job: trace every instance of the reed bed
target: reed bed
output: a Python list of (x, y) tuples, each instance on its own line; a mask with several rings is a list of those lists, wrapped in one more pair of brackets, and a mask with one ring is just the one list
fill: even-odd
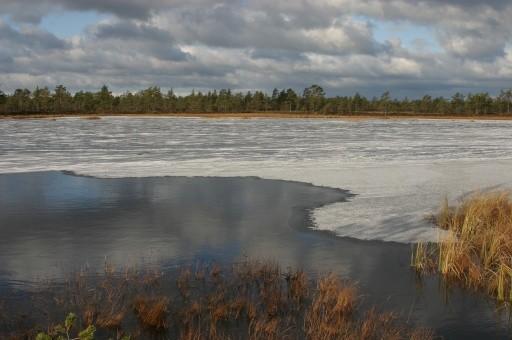
[(368, 311), (361, 310), (358, 290), (355, 285), (331, 274), (312, 280), (301, 270), (282, 270), (277, 264), (270, 262), (246, 261), (229, 266), (209, 265), (186, 266), (166, 274), (156, 271), (114, 271), (110, 266), (100, 275), (79, 273), (71, 277), (65, 284), (44, 288), (30, 296), (30, 303), (20, 310), (1, 303), (2, 309), (9, 308), (11, 317), (17, 313), (26, 317), (22, 328), (16, 316), (0, 329), (0, 338), (31, 339), (40, 332), (51, 334), (52, 328), (70, 311), (76, 319), (76, 329), (69, 328), (69, 333), (77, 333), (81, 329), (94, 329), (96, 338), (127, 339), (173, 338), (186, 340), (213, 339), (309, 339), (313, 340), (334, 339), (433, 339), (432, 331), (409, 328), (393, 314), (378, 312), (375, 308)]
[(485, 292), (499, 301), (512, 302), (512, 201), (510, 192), (501, 191), (474, 194), (461, 201), (459, 205), (451, 208), (445, 200), (435, 220), (439, 227), (451, 232), (449, 237), (443, 239), (438, 243), (420, 243), (415, 246), (412, 257), (412, 265), (419, 273), (430, 272), (438, 272), (449, 282), (455, 282), (467, 288)]

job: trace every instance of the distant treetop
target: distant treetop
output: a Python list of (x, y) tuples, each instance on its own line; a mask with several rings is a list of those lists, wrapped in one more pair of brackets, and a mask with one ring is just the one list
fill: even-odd
[(204, 92), (194, 90), (188, 95), (177, 96), (172, 89), (165, 93), (155, 86), (135, 92), (127, 92), (115, 96), (105, 84), (98, 92), (82, 91), (70, 93), (64, 85), (58, 85), (52, 90), (38, 87), (32, 91), (25, 89), (16, 89), (12, 94), (7, 94), (0, 90), (0, 114), (46, 114), (101, 113), (204, 113), (257, 112), (297, 112), (331, 114), (399, 113), (426, 114), (464, 114), (468, 115), (495, 114), (510, 114), (512, 107), (512, 89), (505, 89), (495, 98), (486, 93), (454, 94), (451, 98), (426, 96), (414, 100), (393, 98), (387, 90), (379, 97), (367, 98), (358, 93), (351, 96), (328, 97), (321, 86), (315, 84), (304, 89), (301, 96), (293, 89), (274, 89), (271, 95), (261, 91), (234, 92), (229, 89), (215, 90)]

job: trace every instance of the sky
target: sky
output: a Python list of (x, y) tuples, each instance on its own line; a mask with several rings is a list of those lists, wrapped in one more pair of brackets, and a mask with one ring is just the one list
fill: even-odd
[(507, 0), (295, 0), (57, 0), (0, 0), (0, 90), (11, 92), (17, 88), (30, 88), (63, 84), (71, 90), (98, 90), (104, 83), (117, 93), (154, 86), (185, 93), (189, 91), (226, 88), (237, 90), (259, 90), (270, 91), (274, 88), (292, 88), (299, 91), (312, 84), (320, 84), (329, 95), (351, 95), (357, 92), (370, 96), (377, 96), (388, 90), (395, 97), (417, 98), (425, 94), (450, 96), (456, 92), (470, 92), (485, 91), (495, 95), (500, 89), (512, 87), (512, 2)]

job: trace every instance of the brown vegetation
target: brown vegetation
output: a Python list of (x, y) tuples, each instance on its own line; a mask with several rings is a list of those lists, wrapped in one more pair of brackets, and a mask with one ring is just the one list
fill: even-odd
[(136, 113), (130, 114), (110, 113), (96, 114), (92, 116), (89, 114), (79, 114), (75, 113), (63, 114), (0, 114), (0, 119), (34, 119), (55, 120), (59, 118), (74, 117), (78, 117), (85, 119), (96, 120), (106, 116), (131, 117), (136, 117), (140, 118), (147, 117), (184, 117), (222, 119), (320, 119), (350, 121), (359, 121), (384, 119), (389, 120), (420, 120), (424, 119), (455, 120), (469, 120), (473, 121), (486, 120), (512, 120), (512, 115), (500, 115), (496, 114), (478, 115), (470, 115), (462, 114), (458, 115), (446, 114), (426, 114), (404, 113), (397, 114), (393, 113), (388, 114), (369, 112), (368, 113), (360, 112), (356, 114), (346, 114), (340, 115), (313, 113), (281, 112), (272, 112), (238, 113), (233, 113)]
[[(380, 313), (373, 309), (366, 313), (360, 309), (358, 292), (353, 284), (340, 280), (336, 275), (328, 275), (317, 280), (310, 280), (303, 271), (282, 271), (277, 264), (268, 262), (243, 262), (234, 264), (230, 268), (214, 265), (179, 268), (173, 275), (167, 276), (155, 271), (140, 272), (129, 270), (122, 273), (113, 271), (109, 266), (101, 276), (79, 274), (70, 279), (65, 285), (43, 289), (33, 296), (38, 298), (37, 306), (43, 306), (45, 311), (39, 323), (35, 322), (27, 332), (26, 326), (18, 334), (32, 334), (46, 329), (66, 311), (75, 312), (80, 326), (95, 325), (99, 337), (119, 338), (129, 333), (133, 338), (160, 336), (181, 339), (212, 339), (241, 338), (270, 340), (303, 338), (312, 340), (333, 339), (429, 339), (433, 337), (431, 332), (407, 328), (393, 314)], [(30, 311), (33, 315), (37, 309), (35, 303)]]
[(167, 321), (168, 313), (169, 300), (166, 296), (160, 297), (136, 296), (134, 303), (134, 311), (137, 316), (143, 327), (158, 330), (160, 330), (168, 328), (168, 319)]
[(440, 228), (451, 231), (451, 236), (436, 244), (418, 244), (413, 255), (412, 264), (419, 272), (432, 271), (439, 271), (448, 281), (460, 283), (465, 287), (486, 292), (500, 301), (507, 301), (512, 302), (512, 201), (510, 192), (475, 193), (464, 200), (456, 207), (451, 207), (445, 202), (438, 215), (436, 221)]

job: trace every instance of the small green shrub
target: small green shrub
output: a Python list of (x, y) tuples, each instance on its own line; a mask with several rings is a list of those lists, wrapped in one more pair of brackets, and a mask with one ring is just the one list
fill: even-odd
[(42, 332), (37, 335), (35, 340), (94, 340), (94, 336), (96, 329), (93, 325), (90, 325), (85, 329), (78, 332), (77, 336), (72, 336), (72, 331), (77, 319), (76, 315), (73, 313), (69, 313), (66, 318), (63, 324), (58, 324), (51, 330), (47, 333)]

